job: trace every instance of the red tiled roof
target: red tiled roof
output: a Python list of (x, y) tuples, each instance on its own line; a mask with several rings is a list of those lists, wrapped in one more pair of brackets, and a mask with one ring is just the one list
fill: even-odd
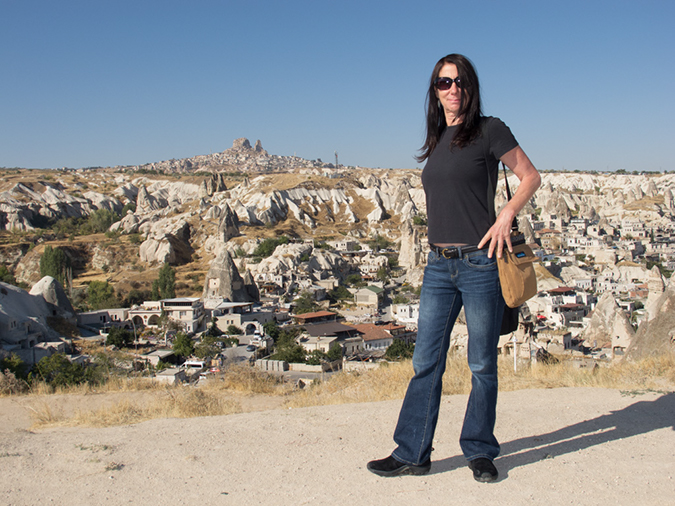
[(557, 287), (559, 288), (554, 288), (546, 291), (550, 292), (548, 293), (564, 293), (572, 291), (575, 291), (575, 288), (571, 287)]
[(382, 327), (382, 328), (390, 331), (393, 330), (405, 329), (405, 326), (392, 323), (389, 323), (387, 324), (379, 326)]
[(388, 339), (392, 339), (393, 336), (384, 329), (384, 326), (380, 326), (370, 323), (366, 323), (362, 324), (353, 325), (358, 331), (363, 333), (363, 340), (368, 341)]

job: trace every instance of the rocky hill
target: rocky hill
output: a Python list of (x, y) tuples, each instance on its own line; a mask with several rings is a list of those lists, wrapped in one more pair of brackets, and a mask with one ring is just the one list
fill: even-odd
[[(264, 238), (284, 235), (297, 241), (363, 239), (380, 235), (395, 243), (400, 253), (399, 264), (407, 270), (410, 282), (419, 282), (424, 259), (425, 227), (412, 225), (414, 216), (424, 217), (425, 205), (419, 170), (390, 170), (332, 166), (322, 162), (267, 154), (258, 140), (253, 147), (247, 139), (237, 139), (232, 148), (219, 153), (132, 167), (122, 167), (85, 170), (0, 170), (0, 254), (0, 261), (21, 281), (31, 285), (40, 280), (39, 259), (45, 244), (61, 246), (73, 260), (74, 286), (95, 279), (109, 279), (121, 293), (136, 286), (147, 287), (159, 267), (167, 261), (178, 268), (182, 295), (201, 295), (205, 290), (207, 274), (214, 259), (228, 255), (244, 279), (247, 273), (279, 271), (279, 265), (253, 264), (240, 253), (251, 253)], [(675, 209), (673, 201), (675, 175), (559, 174), (543, 174), (543, 185), (522, 214), (546, 214), (604, 220), (634, 217), (650, 221), (653, 226), (669, 226)], [(101, 209), (126, 214), (103, 235), (62, 237), (54, 233), (53, 225), (64, 218), (84, 218)], [(341, 266), (313, 247), (305, 253), (316, 266), (325, 266), (334, 275), (339, 275)], [(507, 200), (500, 178), (497, 208)], [(510, 175), (511, 188), (517, 187), (517, 177)], [(531, 234), (529, 223), (524, 219), (524, 228)]]

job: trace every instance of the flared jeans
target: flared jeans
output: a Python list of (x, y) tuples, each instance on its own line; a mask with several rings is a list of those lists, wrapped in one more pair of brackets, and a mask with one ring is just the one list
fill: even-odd
[(438, 419), (442, 388), (442, 377), (445, 370), (451, 332), (460, 310), (464, 306), (468, 335), (467, 359), (471, 374), (471, 389), (460, 438), (460, 447), (468, 461), (481, 457), (493, 459), (498, 456), (500, 448), (494, 432), (498, 386), (497, 367), (498, 342), (504, 306), (495, 256), (488, 258), (485, 250), (462, 254), (459, 258), (447, 259), (433, 251), (429, 253), (422, 286), (417, 338), (413, 358), (414, 375), (409, 384), (394, 434), (394, 440), (398, 446), (392, 454), (397, 460), (413, 465), (421, 465), (430, 458), (434, 434)]

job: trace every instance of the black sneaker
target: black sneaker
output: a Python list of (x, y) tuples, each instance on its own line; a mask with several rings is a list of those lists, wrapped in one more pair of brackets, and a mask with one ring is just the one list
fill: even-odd
[(491, 460), (487, 458), (477, 458), (469, 462), (469, 467), (473, 472), (474, 479), (479, 482), (486, 483), (495, 481), (498, 477), (498, 471)]
[(405, 475), (423, 475), (428, 473), (431, 467), (431, 463), (430, 459), (420, 465), (413, 465), (404, 463), (399, 461), (391, 455), (385, 459), (369, 461), (367, 465), (367, 469), (380, 476), (387, 477), (391, 477)]

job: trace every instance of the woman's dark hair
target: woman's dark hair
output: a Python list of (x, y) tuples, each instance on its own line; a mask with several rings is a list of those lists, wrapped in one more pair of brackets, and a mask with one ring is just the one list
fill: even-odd
[(442, 58), (436, 63), (430, 79), (426, 102), (426, 139), (420, 154), (416, 159), (419, 163), (426, 160), (435, 149), (446, 126), (447, 126), (444, 112), (436, 96), (434, 83), (444, 65), (453, 64), (457, 67), (458, 76), (462, 82), (462, 91), (458, 115), (462, 120), (451, 142), (451, 146), (463, 147), (471, 143), (479, 134), (482, 115), (479, 81), (474, 67), (470, 60), (461, 54), (451, 54)]

